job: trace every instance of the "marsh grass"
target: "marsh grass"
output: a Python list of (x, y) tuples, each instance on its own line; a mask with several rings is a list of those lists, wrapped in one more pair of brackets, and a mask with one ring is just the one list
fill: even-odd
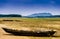
[[(57, 30), (57, 33), (54, 35), (59, 36), (60, 36), (60, 18), (0, 18), (0, 24), (3, 24), (8, 26), (12, 28), (21, 29), (26, 29), (30, 30), (28, 29), (33, 30), (39, 30), (37, 29), (41, 30), (39, 29), (43, 28), (42, 31), (43, 29), (48, 30), (50, 29)], [(42, 38), (46, 39), (50, 39), (53, 37), (34, 37), (36, 38), (32, 37), (30, 38), (35, 39), (44, 39)], [(12, 21), (2, 21), (4, 20), (14, 20)], [(60, 39), (59, 37), (58, 39)], [(54, 36), (53, 38), (54, 39)], [(56, 39), (57, 39), (57, 38), (56, 37)]]

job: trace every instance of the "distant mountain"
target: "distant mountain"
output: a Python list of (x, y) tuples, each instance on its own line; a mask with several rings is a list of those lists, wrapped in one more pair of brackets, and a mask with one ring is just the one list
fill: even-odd
[(7, 14), (9, 15), (4, 14), (0, 14), (0, 17), (23, 17), (21, 15), (15, 14)]
[(50, 13), (36, 13), (28, 16), (29, 17), (43, 17), (52, 16), (52, 14)]

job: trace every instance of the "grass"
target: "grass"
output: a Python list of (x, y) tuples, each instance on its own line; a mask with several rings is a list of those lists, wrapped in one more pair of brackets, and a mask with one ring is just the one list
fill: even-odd
[[(41, 27), (39, 28), (43, 27), (52, 28), (60, 29), (60, 18), (0, 18), (0, 23), (12, 26), (21, 27)], [(2, 21), (5, 20), (20, 20), (18, 21), (10, 21), (12, 22), (6, 21)]]
[[(38, 30), (39, 28), (39, 31), (42, 27), (43, 29), (42, 30), (46, 30), (44, 29), (49, 30), (50, 29), (57, 30), (56, 36), (57, 35), (59, 35), (60, 37), (60, 18), (0, 18), (0, 24), (3, 24), (8, 26), (12, 28), (20, 29), (24, 29), (25, 31), (25, 29), (30, 30)], [(34, 37), (36, 38), (32, 37), (30, 38), (35, 39), (41, 39), (46, 38), (47, 39), (51, 39), (51, 37), (47, 38), (49, 37)], [(4, 20), (14, 20), (12, 21), (2, 21)], [(56, 37), (55, 39), (57, 39)], [(59, 37), (58, 39), (60, 39)], [(16, 22), (16, 20), (17, 20), (17, 21)], [(53, 37), (53, 39), (54, 39), (54, 38)]]

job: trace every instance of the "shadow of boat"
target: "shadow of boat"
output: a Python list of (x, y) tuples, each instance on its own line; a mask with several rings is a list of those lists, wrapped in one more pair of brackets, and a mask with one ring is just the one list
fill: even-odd
[(15, 35), (26, 36), (53, 36), (56, 31), (53, 30), (49, 31), (50, 30), (46, 31), (27, 31), (21, 30), (17, 30), (6, 28), (2, 28), (5, 32)]

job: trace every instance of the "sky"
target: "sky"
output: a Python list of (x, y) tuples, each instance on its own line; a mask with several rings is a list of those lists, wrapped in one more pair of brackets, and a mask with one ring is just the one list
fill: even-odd
[(60, 15), (60, 0), (0, 0), (0, 14), (20, 14), (24, 16), (25, 16), (36, 13), (50, 13), (54, 15)]

